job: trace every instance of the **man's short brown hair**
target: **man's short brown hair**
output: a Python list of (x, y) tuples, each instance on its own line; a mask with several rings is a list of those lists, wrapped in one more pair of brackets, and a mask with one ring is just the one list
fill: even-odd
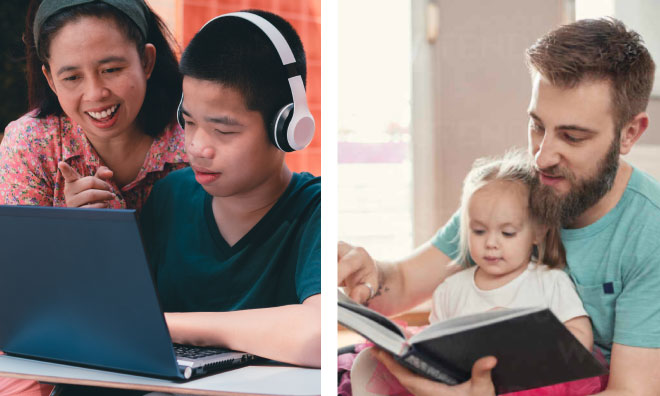
[(612, 18), (585, 19), (557, 28), (542, 37), (526, 51), (527, 64), (532, 73), (538, 72), (552, 84), (559, 87), (572, 88), (584, 81), (605, 79), (611, 81), (613, 119), (617, 135), (623, 126), (639, 113), (645, 111), (653, 85), (655, 65), (639, 34), (627, 28), (622, 22)]

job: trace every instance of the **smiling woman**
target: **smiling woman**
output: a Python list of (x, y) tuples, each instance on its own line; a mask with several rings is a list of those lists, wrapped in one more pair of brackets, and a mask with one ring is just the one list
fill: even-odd
[(76, 123), (81, 126), (87, 138), (98, 151), (107, 151), (107, 147), (116, 137), (128, 142), (142, 142), (151, 140), (149, 136), (140, 129), (136, 118), (144, 100), (147, 79), (151, 76), (155, 58), (155, 49), (153, 44), (145, 44), (142, 56), (134, 49), (134, 45), (123, 34), (114, 22), (106, 23), (100, 18), (88, 17), (66, 24), (51, 40), (48, 63), (43, 65), (42, 69), (50, 87), (57, 96), (63, 111)]
[(0, 146), (0, 203), (51, 206), (130, 208), (140, 209), (155, 182), (171, 171), (186, 166), (183, 150), (183, 133), (174, 121), (176, 108), (181, 91), (181, 80), (169, 33), (162, 22), (143, 1), (130, 2), (111, 0), (82, 2), (43, 0), (33, 0), (30, 5), (25, 32), (30, 112), (7, 126), (5, 138)]
[[(174, 170), (187, 166), (183, 150), (183, 131), (175, 122), (176, 109), (181, 93), (181, 78), (170, 35), (162, 22), (142, 0), (131, 1), (111, 0), (92, 1), (76, 0), (32, 0), (29, 7), (25, 34), (30, 112), (7, 126), (4, 138), (0, 144), (0, 204), (141, 209), (155, 182)], [(52, 387), (29, 381), (0, 379), (0, 394), (27, 393), (47, 395)]]

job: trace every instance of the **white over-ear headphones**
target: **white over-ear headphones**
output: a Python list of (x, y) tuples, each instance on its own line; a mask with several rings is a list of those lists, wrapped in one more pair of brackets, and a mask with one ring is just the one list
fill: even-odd
[[(275, 47), (287, 72), (288, 80), (292, 95), (293, 101), (280, 109), (277, 113), (275, 119), (271, 121), (268, 135), (272, 142), (282, 151), (289, 152), (303, 149), (310, 143), (314, 135), (315, 121), (308, 107), (305, 88), (302, 78), (296, 67), (296, 61), (292, 51), (286, 40), (279, 30), (263, 17), (249, 12), (235, 12), (218, 16), (207, 22), (200, 30), (213, 21), (219, 18), (230, 17), (238, 17), (253, 23), (263, 31)], [(177, 120), (183, 129), (184, 123), (181, 109), (183, 101), (183, 94), (177, 112)]]

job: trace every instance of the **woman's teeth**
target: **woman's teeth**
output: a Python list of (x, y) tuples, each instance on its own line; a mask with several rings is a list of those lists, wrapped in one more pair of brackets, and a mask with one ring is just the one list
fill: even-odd
[(118, 106), (118, 104), (117, 104), (101, 112), (87, 112), (91, 117), (97, 120), (105, 119), (106, 118), (113, 115)]

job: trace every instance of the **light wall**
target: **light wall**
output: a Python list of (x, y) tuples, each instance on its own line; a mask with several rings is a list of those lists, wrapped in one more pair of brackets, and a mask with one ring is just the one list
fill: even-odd
[[(640, 139), (637, 144), (650, 145), (660, 145), (660, 97), (651, 97), (647, 108), (647, 112), (650, 119), (649, 128), (643, 135)], [(660, 63), (660, 59), (654, 59), (656, 64)]]
[[(569, 0), (575, 3), (575, 19), (590, 18), (598, 18), (606, 16), (615, 17), (624, 22), (628, 28), (633, 30), (641, 35), (647, 48), (658, 65), (660, 61), (660, 26), (657, 22), (660, 18), (660, 3), (656, 0)], [(644, 145), (660, 145), (660, 134), (654, 131), (656, 126), (660, 121), (660, 80), (657, 68), (654, 87), (647, 111), (651, 119), (650, 128), (640, 139), (639, 144)]]
[[(428, 57), (414, 58), (413, 87), (429, 87), (413, 92), (413, 117), (415, 172), (415, 243), (419, 244), (431, 237), (458, 207), (462, 181), (477, 157), (502, 154), (510, 146), (526, 147), (527, 109), (531, 87), (529, 74), (524, 63), (524, 52), (536, 39), (555, 27), (562, 21), (564, 8), (561, 1), (535, 0), (482, 1), (477, 0), (436, 0), (439, 31), (436, 41), (426, 49)], [(426, 21), (425, 5), (413, 11), (413, 24), (424, 31)], [(419, 38), (419, 31), (412, 36)]]
[(660, 16), (660, 3), (656, 0), (611, 0), (613, 3), (615, 16), (623, 21), (629, 27), (641, 34), (645, 44), (651, 53), (656, 64), (656, 74), (654, 86), (652, 94), (647, 111), (651, 120), (649, 129), (642, 137), (638, 143), (642, 145), (660, 145), (660, 134), (656, 125), (660, 125), (660, 79), (657, 67), (660, 62), (660, 24), (657, 23)]

